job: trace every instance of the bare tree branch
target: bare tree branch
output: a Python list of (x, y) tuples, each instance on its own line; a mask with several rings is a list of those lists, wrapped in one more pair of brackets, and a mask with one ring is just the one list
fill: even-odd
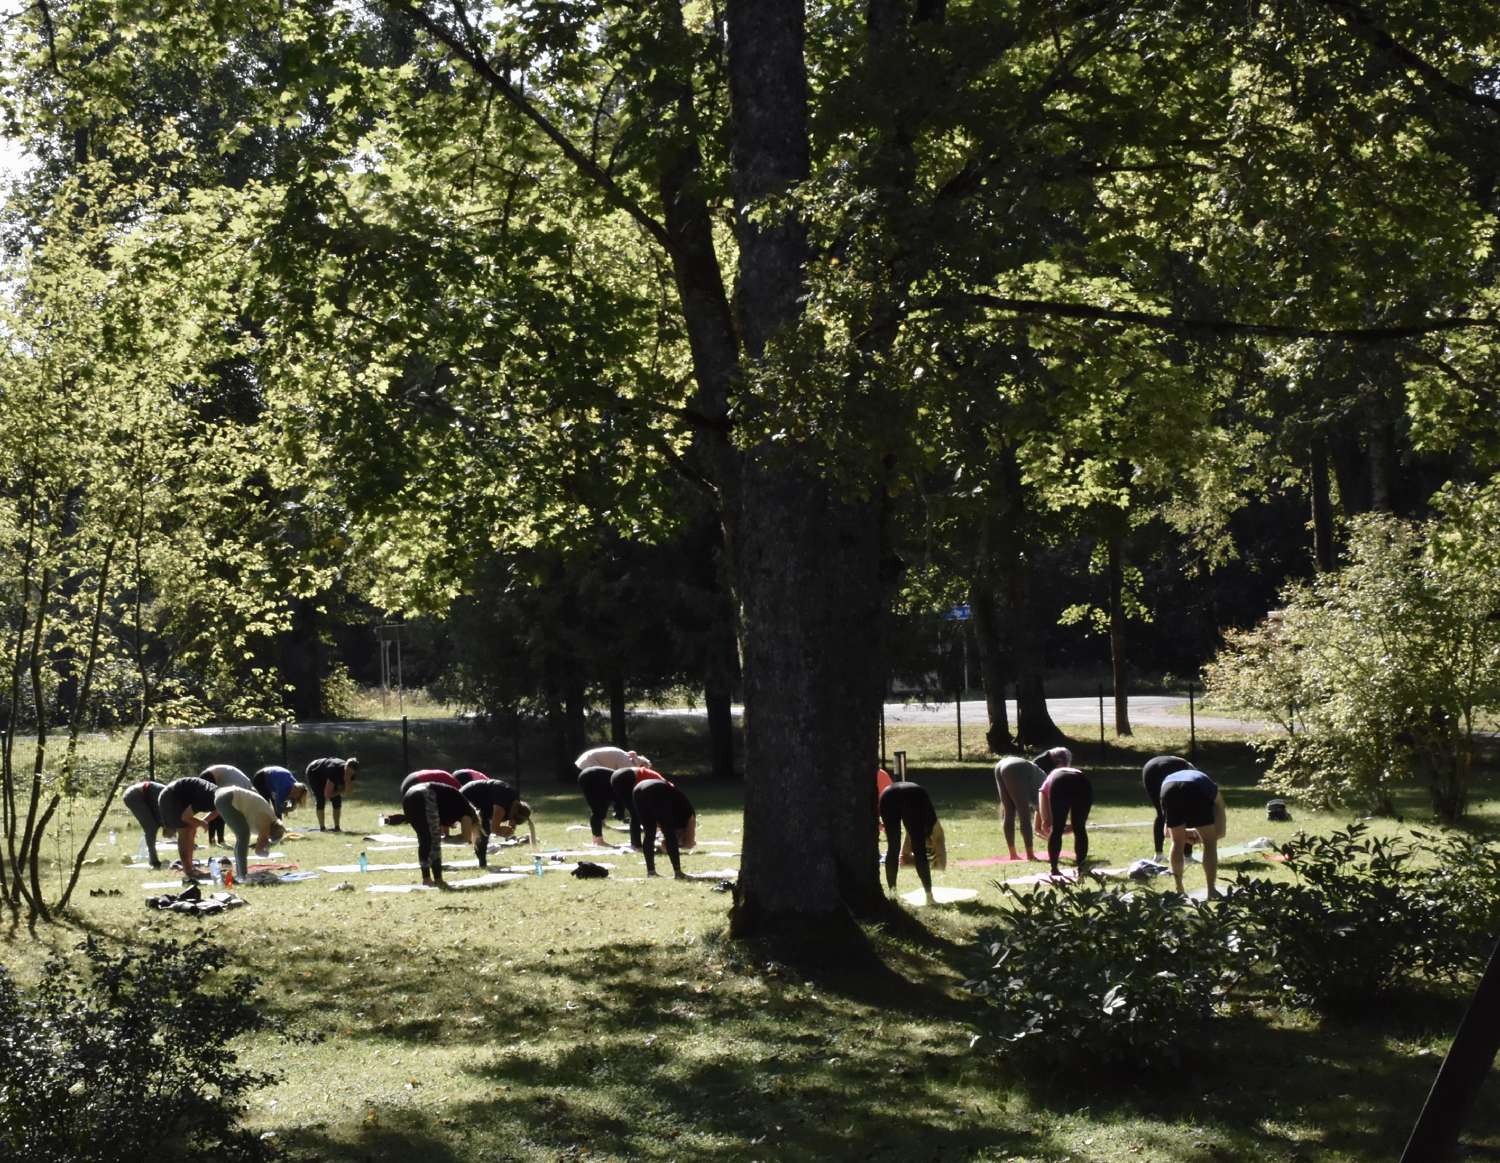
[(1433, 89), (1450, 98), (1491, 113), (1500, 113), (1500, 99), (1474, 90), (1450, 80), (1441, 70), (1401, 42), (1377, 23), (1374, 15), (1355, 0), (1321, 0), (1355, 35), (1418, 75)]
[(982, 293), (974, 293), (933, 302), (934, 307), (960, 303), (1023, 315), (1145, 326), (1175, 333), (1205, 335), (1250, 335), (1290, 339), (1304, 338), (1341, 339), (1353, 342), (1379, 342), (1413, 338), (1434, 333), (1477, 328), (1500, 329), (1500, 320), (1469, 316), (1442, 316), (1407, 324), (1392, 324), (1372, 327), (1328, 328), (1182, 316), (1169, 313), (1114, 309), (1089, 304), (1020, 298)]
[(552, 141), (581, 174), (597, 186), (607, 201), (628, 214), (669, 253), (675, 248), (667, 229), (592, 159), (576, 145), (507, 78), (498, 71), (475, 42), (477, 38), (464, 13), (460, 0), (454, 0), (455, 11), (468, 34), (468, 40), (462, 39), (451, 30), (428, 14), (421, 6), (396, 2), (389, 3), (391, 10), (410, 18), (446, 48), (451, 56), (465, 63), (489, 86)]

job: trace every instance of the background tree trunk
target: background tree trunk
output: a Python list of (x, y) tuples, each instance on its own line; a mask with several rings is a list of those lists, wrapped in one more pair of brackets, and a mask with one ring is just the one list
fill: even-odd
[(1011, 676), (1008, 658), (1001, 643), (996, 607), (996, 599), (993, 589), (985, 583), (977, 582), (971, 584), (969, 595), (980, 667), (980, 676), (986, 702), (988, 722), (986, 741), (990, 752), (998, 756), (1015, 752), (1017, 746), (1011, 734), (1006, 700)]
[(1107, 568), (1109, 595), (1109, 633), (1111, 656), (1115, 726), (1118, 735), (1127, 737), (1132, 735), (1128, 711), (1128, 681), (1123, 594), (1124, 586), (1125, 518), (1122, 513), (1118, 519), (1112, 519), (1107, 536)]

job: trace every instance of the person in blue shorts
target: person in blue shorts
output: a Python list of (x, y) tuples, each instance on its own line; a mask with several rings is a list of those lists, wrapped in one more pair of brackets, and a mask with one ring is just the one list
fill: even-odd
[(1205, 873), (1208, 895), (1216, 896), (1217, 844), (1226, 834), (1227, 820), (1224, 799), (1216, 783), (1202, 771), (1190, 769), (1168, 774), (1161, 783), (1161, 805), (1167, 831), (1171, 839), (1170, 864), (1178, 893), (1184, 892), (1183, 879), (1186, 849), (1189, 843), (1201, 843), (1200, 859)]

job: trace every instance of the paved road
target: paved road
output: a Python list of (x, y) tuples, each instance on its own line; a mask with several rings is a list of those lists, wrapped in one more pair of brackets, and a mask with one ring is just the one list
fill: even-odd
[[(1187, 698), (1144, 694), (1128, 700), (1131, 725), (1189, 729), (1189, 704)], [(940, 704), (890, 703), (886, 704), (886, 724), (954, 723), (957, 717), (953, 702)], [(1099, 721), (1098, 697), (1048, 698), (1048, 708), (1055, 722), (1061, 725), (1091, 724), (1096, 728)], [(1272, 729), (1268, 724), (1206, 713), (1199, 709), (1194, 716), (1197, 728), (1206, 731), (1262, 732)], [(981, 700), (966, 700), (960, 705), (964, 724), (980, 724), (986, 721), (986, 704)], [(1106, 697), (1104, 708), (1106, 728), (1112, 732), (1114, 720), (1113, 702)], [(1015, 700), (1008, 700), (1006, 710), (1013, 728), (1017, 715)]]
[[(1128, 703), (1132, 727), (1144, 726), (1189, 729), (1189, 701), (1185, 698), (1173, 696), (1133, 696)], [(957, 717), (954, 702), (940, 703), (886, 703), (885, 719), (887, 726), (915, 724), (955, 725)], [(1060, 725), (1092, 725), (1096, 730), (1099, 720), (1099, 703), (1096, 697), (1048, 699), (1048, 707), (1054, 721)], [(1195, 713), (1196, 726), (1200, 731), (1262, 732), (1274, 729), (1270, 725), (1260, 722), (1204, 713), (1200, 710)], [(986, 703), (981, 700), (964, 700), (961, 705), (962, 720), (966, 728), (980, 729), (987, 721)], [(659, 709), (638, 709), (635, 714), (704, 716), (703, 709), (663, 708)], [(1113, 703), (1106, 698), (1105, 707), (1106, 730), (1113, 731)], [(1015, 727), (1017, 710), (1014, 700), (1007, 700), (1007, 712), (1011, 726)], [(743, 708), (737, 704), (733, 709), (737, 718)]]

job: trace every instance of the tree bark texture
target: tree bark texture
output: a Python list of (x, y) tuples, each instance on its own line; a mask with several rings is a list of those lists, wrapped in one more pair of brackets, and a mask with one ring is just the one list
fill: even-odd
[(1120, 519), (1111, 522), (1106, 544), (1109, 597), (1109, 637), (1110, 641), (1115, 724), (1117, 735), (1128, 737), (1132, 734), (1128, 710), (1128, 679), (1126, 649), (1124, 600), (1124, 515)]
[(607, 685), (611, 731), (611, 741), (614, 746), (624, 749), (628, 748), (625, 683), (621, 676), (614, 674), (609, 679)]
[[(732, 918), (733, 931), (834, 936), (826, 922), (880, 906), (875, 840), (869, 809), (874, 770), (882, 667), (878, 632), (881, 614), (879, 518), (874, 503), (847, 500), (838, 482), (819, 476), (817, 450), (764, 442), (742, 453), (736, 513), (730, 544), (741, 611), (747, 744), (745, 825), (742, 866)], [(749, 212), (806, 177), (810, 160), (802, 0), (729, 0), (727, 15), (733, 175), (740, 249), (736, 306), (747, 359), (758, 361), (775, 335), (798, 324), (806, 258), (806, 227), (789, 213), (754, 222)]]
[(981, 682), (986, 702), (988, 722), (986, 741), (990, 752), (995, 755), (1007, 755), (1018, 749), (1011, 734), (1006, 699), (1011, 677), (1008, 657), (1002, 644), (996, 607), (996, 595), (990, 586), (976, 582), (971, 584), (969, 595), (979, 659)]
[(747, 747), (744, 852), (734, 920), (737, 932), (767, 926), (785, 929), (787, 919), (799, 916), (810, 922), (848, 906), (858, 913), (874, 911), (882, 899), (876, 875), (876, 836), (870, 812), (876, 756), (882, 662), (875, 627), (881, 615), (878, 530), (869, 506), (842, 501), (829, 484), (779, 465), (758, 467), (743, 481), (743, 515), (737, 556), (745, 642), (744, 675)]

